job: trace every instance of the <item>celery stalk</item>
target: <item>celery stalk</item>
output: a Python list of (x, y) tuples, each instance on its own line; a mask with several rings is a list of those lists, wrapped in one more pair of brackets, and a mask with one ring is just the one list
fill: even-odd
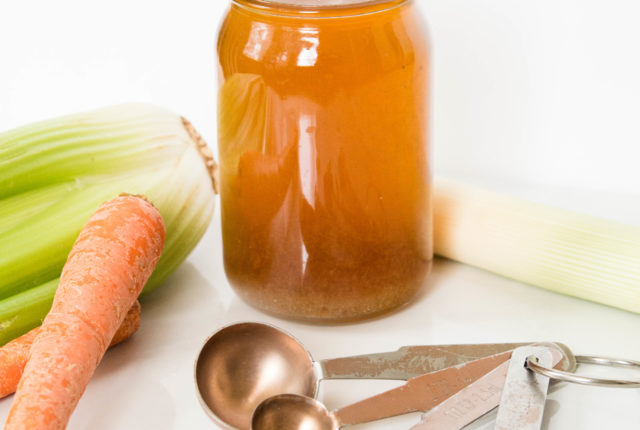
[(0, 301), (0, 346), (4, 344), (34, 328), (40, 325), (44, 317), (51, 307), (53, 299), (58, 283), (58, 279), (54, 279), (41, 285)]
[[(26, 126), (0, 134), (0, 345), (46, 315), (43, 306), (28, 307), (35, 296), (21, 294), (29, 293), (54, 296), (51, 285), (55, 285), (74, 240), (85, 222), (100, 204), (122, 193), (145, 195), (159, 210), (164, 219), (167, 232), (162, 258), (144, 290), (145, 294), (156, 287), (182, 263), (206, 231), (213, 213), (215, 198), (213, 176), (216, 166), (205, 144), (188, 122), (171, 112), (149, 105), (128, 104), (64, 117)], [(13, 321), (19, 316), (20, 321), (28, 317), (30, 323), (14, 325)], [(29, 308), (28, 315), (19, 315), (21, 307)]]

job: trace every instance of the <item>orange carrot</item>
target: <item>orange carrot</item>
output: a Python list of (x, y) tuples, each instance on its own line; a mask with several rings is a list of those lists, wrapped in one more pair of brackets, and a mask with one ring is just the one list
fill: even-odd
[(18, 383), (23, 373), (24, 367), (28, 359), (30, 348), (35, 338), (39, 332), (39, 328), (35, 328), (22, 336), (4, 345), (0, 350), (0, 365), (2, 368), (0, 375), (0, 396), (4, 397), (15, 392)]
[[(41, 327), (36, 327), (27, 333), (0, 347), (0, 399), (14, 393), (21, 377), (34, 339), (41, 332)], [(136, 301), (127, 314), (122, 324), (118, 329), (109, 346), (112, 347), (130, 338), (137, 330), (140, 324), (140, 314), (141, 308), (140, 303)]]
[(111, 340), (109, 347), (111, 347), (123, 342), (132, 336), (138, 329), (140, 325), (140, 319), (141, 307), (140, 302), (136, 300), (133, 305), (129, 310), (122, 323)]
[(143, 198), (126, 195), (116, 198), (102, 205), (83, 227), (67, 259), (52, 306), (42, 325), (40, 334), (34, 340), (28, 361), (14, 397), (5, 430), (60, 430), (65, 428), (69, 418), (115, 333), (147, 281), (160, 257), (165, 235), (163, 220), (157, 210)]

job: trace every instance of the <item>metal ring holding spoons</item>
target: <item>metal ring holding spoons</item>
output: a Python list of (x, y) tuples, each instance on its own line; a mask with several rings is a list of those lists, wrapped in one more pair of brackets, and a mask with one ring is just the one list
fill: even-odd
[[(547, 368), (536, 363), (535, 357), (528, 357), (525, 362), (525, 367), (533, 371), (549, 378), (578, 384), (596, 386), (627, 388), (636, 388), (640, 387), (640, 380), (609, 379), (584, 376), (564, 371)], [(595, 356), (577, 355), (575, 357), (577, 363), (619, 367), (628, 367), (640, 369), (640, 361), (629, 360)]]

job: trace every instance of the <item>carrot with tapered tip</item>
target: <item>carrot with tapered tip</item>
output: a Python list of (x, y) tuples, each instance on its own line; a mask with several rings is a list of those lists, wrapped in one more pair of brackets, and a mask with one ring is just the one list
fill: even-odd
[[(0, 398), (3, 398), (15, 392), (30, 353), (31, 347), (35, 338), (41, 332), (41, 327), (39, 326), (1, 347), (0, 348)], [(141, 308), (140, 303), (136, 301), (127, 314), (122, 324), (118, 329), (110, 343), (110, 347), (114, 346), (128, 339), (136, 332), (140, 325), (140, 316)]]
[(163, 220), (156, 208), (144, 199), (136, 196), (124, 195), (103, 204), (84, 226), (73, 246), (63, 270), (53, 303), (31, 348), (30, 356), (17, 389), (5, 428), (7, 430), (63, 430), (117, 329), (140, 293), (160, 257), (164, 243), (165, 233)]

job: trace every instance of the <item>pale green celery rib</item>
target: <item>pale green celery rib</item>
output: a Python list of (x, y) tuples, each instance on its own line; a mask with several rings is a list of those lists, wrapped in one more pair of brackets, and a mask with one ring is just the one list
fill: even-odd
[(140, 136), (117, 140), (104, 136), (78, 139), (78, 146), (64, 146), (62, 142), (58, 142), (32, 156), (0, 162), (0, 197), (6, 197), (35, 188), (68, 181), (78, 177), (101, 174), (115, 174), (179, 156), (184, 149), (181, 145), (174, 145), (175, 138), (171, 137), (150, 139), (149, 136)]
[(126, 105), (61, 118), (27, 126), (8, 132), (0, 133), (0, 197), (6, 197), (38, 187), (66, 181), (83, 175), (112, 174), (136, 168), (141, 165), (150, 164), (165, 158), (177, 157), (188, 143), (179, 117), (165, 110), (145, 105)]
[(4, 199), (0, 199), (0, 234), (10, 230), (24, 221), (29, 218), (44, 210), (63, 197), (76, 187), (76, 183), (69, 183), (55, 184), (51, 186), (36, 189)]
[(41, 285), (0, 301), (0, 346), (4, 344), (40, 325), (51, 307), (53, 299), (58, 283), (59, 279), (54, 279)]
[(126, 104), (113, 106), (87, 112), (78, 113), (29, 124), (0, 133), (0, 139), (3, 143), (0, 153), (22, 153), (24, 146), (31, 146), (43, 144), (47, 144), (53, 140), (63, 139), (67, 136), (94, 133), (101, 133), (107, 130), (114, 130), (122, 127), (128, 130), (144, 128), (150, 130), (154, 130), (165, 125), (164, 123), (170, 120), (175, 120), (175, 115), (167, 110), (152, 105), (140, 104)]

